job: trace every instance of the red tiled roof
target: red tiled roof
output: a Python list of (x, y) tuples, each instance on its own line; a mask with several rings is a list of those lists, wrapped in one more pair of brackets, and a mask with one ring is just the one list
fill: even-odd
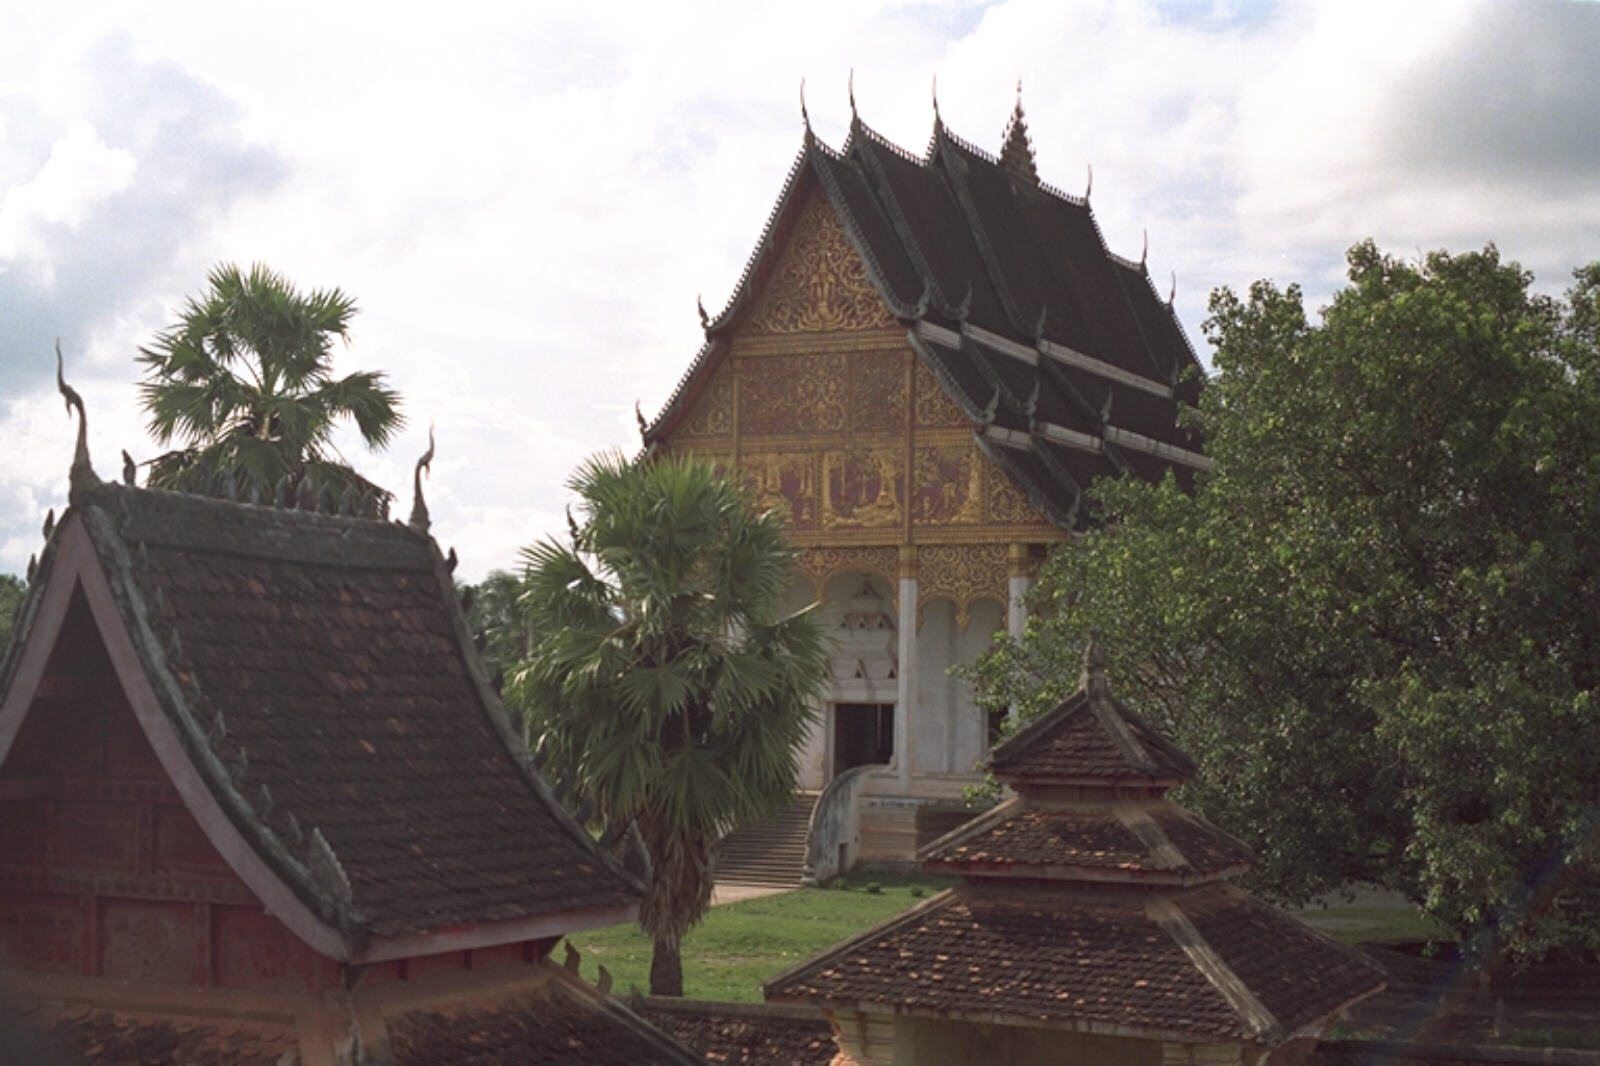
[(972, 876), (1089, 877), (1122, 875), (1187, 882), (1218, 877), (1248, 867), (1252, 856), (1245, 845), (1168, 801), (1155, 800), (1033, 808), (1014, 800), (965, 825), (933, 845), (921, 856), (926, 867)]
[(44, 1048), (79, 1066), (274, 1066), (298, 1061), (299, 1041), (293, 1020), (222, 1019), (113, 1010), (79, 1005), (37, 1004), (22, 1013), (22, 1022), (40, 1033)]
[(417, 1009), (389, 1020), (388, 1031), (394, 1066), (654, 1066), (699, 1066), (702, 1060), (688, 1049), (613, 1002), (601, 1003), (576, 994), (552, 980), (541, 993), (526, 994), (489, 1008), (482, 1007)]
[(395, 937), (565, 912), (625, 908), (637, 900), (638, 886), (602, 855), (539, 781), (476, 663), (447, 569), (431, 538), (396, 523), (255, 506), (195, 496), (106, 485), (94, 489), (73, 507), (88, 530), (146, 674), (203, 780), (267, 864), (325, 919), (357, 936)]
[[(1225, 974), (1209, 973), (1192, 958), (1194, 947), (1151, 902), (1157, 898), (1140, 892), (983, 891), (967, 886), (950, 891), (774, 979), (763, 988), (769, 1000), (810, 1002), (825, 1007), (866, 1007), (922, 1015), (950, 1015), (1017, 1025), (1045, 1025), (1087, 1031), (1271, 1043), (1308, 1018), (1326, 1016), (1377, 987), (1382, 972), (1354, 952), (1306, 930), (1299, 931), (1290, 951), (1260, 951), (1250, 975), (1275, 987), (1299, 981), (1305, 990), (1291, 1003), (1287, 996), (1267, 995), (1289, 1014), (1265, 1030), (1233, 996)], [(1198, 912), (1215, 932), (1222, 921), (1261, 930), (1289, 921), (1240, 892), (1216, 885), (1159, 897), (1181, 915)], [(1208, 938), (1199, 949), (1220, 953)]]
[(818, 1011), (799, 1016), (796, 1008), (742, 1003), (732, 1004), (687, 1000), (668, 1004), (655, 999), (635, 1006), (640, 1015), (687, 1046), (702, 1054), (707, 1062), (729, 1066), (829, 1066), (837, 1051), (829, 1022)]

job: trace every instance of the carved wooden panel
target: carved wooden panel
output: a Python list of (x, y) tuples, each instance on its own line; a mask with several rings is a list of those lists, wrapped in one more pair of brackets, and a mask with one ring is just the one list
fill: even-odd
[(740, 468), (741, 479), (750, 487), (758, 508), (778, 510), (791, 530), (798, 532), (812, 531), (819, 527), (819, 513), (820, 456), (815, 453), (780, 453), (772, 452), (743, 457)]
[(845, 547), (841, 548), (811, 548), (803, 551), (797, 564), (797, 570), (811, 581), (816, 597), (821, 597), (829, 581), (843, 573), (858, 572), (879, 576), (891, 589), (897, 589), (899, 558), (899, 549), (895, 547)]
[(892, 351), (801, 353), (742, 359), (739, 374), (739, 433), (745, 438), (766, 436), (799, 437), (832, 437), (867, 434), (896, 434), (902, 432), (906, 399), (903, 353)]
[(232, 878), (232, 872), (225, 859), (212, 845), (198, 824), (185, 808), (180, 806), (160, 805), (155, 808), (155, 859), (154, 866), (157, 873), (189, 873)]
[(813, 196), (800, 208), (787, 243), (752, 316), (749, 329), (755, 333), (782, 333), (873, 328), (896, 325), (867, 275), (866, 269), (823, 196)]
[(11, 799), (0, 801), (0, 867), (10, 866), (23, 868), (36, 867), (44, 861), (48, 826), (45, 803), (39, 799)]
[(964, 630), (969, 622), (971, 604), (981, 599), (993, 599), (1003, 605), (1008, 601), (1008, 547), (1004, 544), (957, 544), (953, 545), (923, 545), (918, 550), (918, 626), (925, 604), (936, 599), (949, 599), (955, 604), (957, 625)]
[(912, 518), (916, 523), (936, 526), (979, 523), (984, 519), (982, 483), (984, 460), (970, 443), (920, 447), (915, 452), (914, 490), (912, 498)]
[(138, 901), (109, 900), (103, 905), (101, 971), (105, 977), (187, 983), (194, 979), (202, 933), (196, 927), (196, 910), (191, 904)]
[(902, 501), (905, 490), (901, 448), (897, 445), (846, 452), (826, 452), (823, 457), (823, 528), (828, 530), (895, 528), (902, 523)]
[(733, 403), (734, 375), (731, 361), (724, 360), (692, 407), (676, 434), (682, 438), (695, 440), (729, 436), (733, 430)]
[(256, 907), (218, 907), (215, 913), (217, 981), (223, 987), (269, 989), (282, 989), (316, 987), (325, 975), (321, 972), (328, 964), (276, 918)]
[(81, 971), (85, 930), (80, 909), (75, 900), (67, 897), (36, 894), (0, 894), (0, 952), (10, 965), (26, 970), (75, 973)]
[(119, 690), (107, 707), (107, 712), (104, 716), (105, 732), (108, 741), (106, 756), (106, 777), (116, 780), (165, 780), (165, 772), (121, 692)]
[(1002, 524), (1039, 524), (1047, 521), (1034, 508), (1027, 497), (1004, 471), (991, 467), (987, 480), (987, 513), (991, 521)]
[(916, 360), (914, 372), (915, 423), (918, 428), (931, 429), (947, 428), (954, 429), (968, 429), (973, 425), (949, 397), (925, 362), (920, 357)]
[(847, 425), (847, 357), (838, 353), (777, 356), (744, 361), (739, 374), (739, 432), (741, 437), (766, 436), (830, 436), (844, 433)]
[(112, 872), (134, 872), (137, 868), (139, 833), (138, 808), (133, 806), (90, 803), (60, 803), (57, 808), (53, 834), (55, 859), (59, 866), (70, 869)]

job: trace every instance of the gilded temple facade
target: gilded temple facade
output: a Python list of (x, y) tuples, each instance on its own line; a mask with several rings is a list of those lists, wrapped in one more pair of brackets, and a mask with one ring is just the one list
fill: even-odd
[(1020, 631), (1029, 574), (1045, 552), (1080, 524), (1082, 492), (1096, 475), (1188, 476), (1206, 464), (1197, 444), (1175, 424), (1176, 405), (1198, 389), (1197, 362), (1170, 309), (1154, 295), (1143, 266), (1107, 253), (1086, 202), (1039, 184), (1019, 103), (1000, 158), (987, 156), (937, 125), (927, 159), (915, 159), (855, 120), (846, 147), (835, 152), (806, 132), (804, 146), (729, 308), (706, 322), (706, 343), (660, 415), (643, 430), (647, 448), (703, 454), (748, 483), (760, 503), (782, 513), (802, 554), (792, 606), (819, 600), (836, 637), (831, 684), (801, 767), (802, 788), (817, 789), (862, 766), (861, 858), (909, 857), (918, 839), (946, 826), (916, 812), (958, 801), (997, 725), (949, 668), (973, 660), (1001, 630)]

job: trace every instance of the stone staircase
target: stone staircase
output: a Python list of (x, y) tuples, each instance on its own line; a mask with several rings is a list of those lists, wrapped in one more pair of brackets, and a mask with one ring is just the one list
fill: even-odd
[(723, 840), (716, 873), (717, 883), (760, 885), (778, 887), (799, 887), (805, 862), (809, 820), (818, 796), (818, 792), (799, 792), (787, 808), (769, 819), (738, 828)]

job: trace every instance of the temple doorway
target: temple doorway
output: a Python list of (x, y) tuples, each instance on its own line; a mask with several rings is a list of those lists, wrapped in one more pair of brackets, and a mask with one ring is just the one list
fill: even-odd
[(873, 764), (888, 764), (894, 755), (894, 703), (834, 703), (834, 725), (832, 774), (836, 776), (854, 767)]

